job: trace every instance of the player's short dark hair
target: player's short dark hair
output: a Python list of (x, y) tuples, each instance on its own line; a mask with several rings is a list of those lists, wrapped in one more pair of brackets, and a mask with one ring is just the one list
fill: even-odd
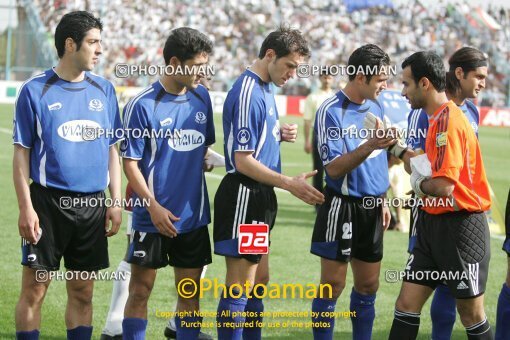
[(421, 78), (425, 77), (429, 80), (437, 91), (441, 92), (445, 91), (445, 85), (446, 81), (445, 76), (445, 68), (441, 57), (432, 51), (421, 51), (413, 54), (405, 59), (401, 65), (403, 69), (410, 65), (412, 75), (416, 86)]
[(260, 49), (258, 57), (259, 59), (263, 59), (268, 49), (274, 49), (277, 59), (288, 55), (295, 52), (302, 56), (307, 57), (311, 55), (306, 39), (304, 38), (299, 30), (290, 28), (289, 26), (281, 25), (277, 30), (270, 33), (264, 40)]
[(77, 45), (77, 50), (79, 50), (86, 34), (90, 29), (96, 28), (102, 31), (103, 27), (101, 20), (89, 12), (85, 11), (74, 11), (64, 15), (56, 27), (55, 36), (55, 46), (57, 50), (58, 58), (63, 58), (65, 51), (65, 42), (67, 38), (71, 38)]
[(461, 67), (464, 73), (464, 79), (466, 78), (468, 73), (474, 70), (479, 67), (488, 66), (488, 59), (484, 53), (477, 49), (472, 47), (463, 47), (455, 52), (448, 61), (449, 65), (449, 70), (446, 74), (446, 92), (456, 95), (461, 89), (460, 82), (457, 78), (455, 74), (455, 70), (457, 67)]
[[(354, 80), (357, 74), (357, 70), (362, 69), (365, 71), (367, 70), (380, 69), (384, 66), (388, 66), (390, 63), (390, 57), (381, 48), (374, 44), (367, 44), (360, 47), (353, 52), (350, 56), (348, 62), (348, 69), (352, 69), (354, 67), (355, 72), (349, 72), (349, 79), (350, 81)], [(370, 72), (365, 72), (366, 82), (369, 83), (371, 79), (374, 74), (370, 74)]]
[(193, 58), (198, 54), (206, 53), (208, 55), (212, 53), (213, 49), (213, 43), (206, 35), (195, 29), (188, 27), (181, 27), (172, 30), (165, 43), (163, 54), (166, 66), (168, 65), (172, 57), (176, 57), (182, 62)]

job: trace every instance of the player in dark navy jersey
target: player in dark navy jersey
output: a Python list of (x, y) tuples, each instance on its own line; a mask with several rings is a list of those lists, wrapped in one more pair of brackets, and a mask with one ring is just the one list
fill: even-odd
[(356, 49), (349, 58), (348, 65), (366, 71), (349, 75), (349, 81), (345, 88), (324, 102), (317, 112), (314, 128), (319, 152), (326, 170), (326, 202), (319, 208), (312, 238), (311, 252), (321, 257), (321, 284), (330, 284), (333, 288), (332, 296), (317, 297), (312, 302), (313, 322), (327, 324), (327, 327), (313, 327), (314, 339), (333, 339), (334, 317), (327, 317), (327, 313), (335, 310), (336, 302), (345, 285), (348, 262), (352, 265), (354, 285), (351, 294), (350, 310), (357, 314), (352, 319), (353, 339), (370, 339), (375, 315), (374, 303), (379, 283), (379, 275), (383, 249), (383, 234), (390, 221), (389, 208), (380, 206), (364, 207), (364, 201), (367, 197), (375, 198), (384, 196), (389, 187), (387, 156), (386, 148), (395, 146), (395, 138), (380, 135), (368, 136), (368, 131), (364, 131), (364, 123), (368, 115), (374, 116), (382, 122), (387, 121), (384, 115), (384, 107), (376, 100), (379, 93), (385, 89), (388, 76), (387, 68), (390, 62), (389, 56), (376, 45), (369, 44)]
[[(467, 118), (475, 133), (478, 137), (479, 115), (477, 107), (470, 99), (477, 98), (480, 91), (484, 89), (488, 70), (488, 62), (486, 56), (480, 51), (471, 47), (463, 47), (455, 52), (449, 59), (450, 68), (446, 75), (446, 95), (460, 108)], [(431, 306), (432, 330), (432, 336), (434, 340), (450, 339), (456, 317), (455, 298), (446, 285), (440, 284), (435, 290)], [(426, 135), (429, 124), (427, 114), (421, 109), (411, 110), (408, 119), (407, 146), (417, 154), (421, 154), (425, 152)], [(417, 223), (420, 208), (416, 206), (411, 208), (410, 234), (408, 252), (411, 253), (417, 239)], [(410, 153), (404, 156), (406, 160)]]
[[(101, 41), (102, 23), (88, 12), (71, 12), (62, 18), (56, 29), (55, 40), (59, 61), (56, 67), (30, 79), (21, 86), (15, 108), (14, 131), (14, 181), (20, 209), (19, 222), (19, 231), (22, 238), (22, 259), (23, 269), (21, 295), (16, 310), (16, 335), (18, 339), (38, 339), (41, 306), (50, 281), (36, 274), (36, 270), (58, 271), (63, 256), (65, 268), (70, 271), (95, 271), (109, 267), (106, 237), (116, 234), (121, 224), (121, 207), (108, 207), (96, 203), (104, 200), (104, 189), (109, 186), (111, 199), (120, 200), (121, 178), (119, 158), (115, 144), (119, 135), (115, 130), (121, 128), (120, 117), (114, 87), (110, 82), (90, 72), (97, 63), (102, 52)], [(68, 298), (65, 316), (68, 338), (75, 339), (90, 339), (92, 332), (92, 302), (93, 280), (83, 280), (76, 277), (66, 281)], [(88, 130), (106, 129), (111, 133), (90, 138)]]
[[(239, 77), (227, 95), (223, 110), (224, 145), (227, 174), (222, 181), (215, 196), (214, 241), (214, 250), (216, 254), (225, 256), (227, 268), (226, 283), (228, 294), (222, 295), (218, 307), (218, 339), (242, 339), (261, 339), (261, 327), (241, 328), (228, 326), (233, 322), (242, 327), (243, 322), (256, 324), (263, 319), (260, 314), (264, 308), (262, 300), (253, 296), (248, 300), (246, 296), (251, 292), (244, 291), (235, 293), (235, 285), (253, 284), (267, 284), (269, 279), (268, 254), (240, 254), (238, 250), (239, 238), (239, 225), (244, 224), (266, 224), (273, 228), (277, 211), (277, 205), (274, 187), (282, 188), (309, 204), (319, 204), (323, 202), (323, 195), (306, 182), (306, 178), (314, 175), (316, 171), (291, 178), (281, 174), (280, 149), (280, 141), (295, 142), (298, 127), (286, 124), (280, 127), (274, 95), (273, 84), (279, 87), (295, 76), (297, 67), (310, 53), (306, 42), (299, 31), (283, 27), (267, 35), (262, 45), (258, 58), (253, 65)], [(256, 317), (243, 318), (243, 310)]]
[[(147, 303), (156, 277), (157, 269), (170, 265), (174, 267), (176, 287), (182, 279), (193, 280), (197, 286), (204, 266), (211, 263), (211, 252), (209, 235), (207, 226), (210, 222), (210, 209), (203, 167), (203, 162), (208, 149), (215, 141), (212, 105), (207, 89), (198, 83), (204, 75), (201, 71), (207, 63), (212, 50), (212, 42), (202, 33), (194, 29), (183, 27), (172, 30), (163, 49), (165, 64), (176, 70), (175, 74), (166, 74), (131, 100), (124, 109), (124, 126), (126, 131), (144, 131), (142, 138), (131, 133), (121, 147), (125, 173), (136, 197), (149, 202), (148, 206), (137, 206), (133, 207), (132, 232), (127, 260), (131, 265), (131, 279), (122, 328), (124, 339), (144, 339), (147, 325)], [(198, 339), (202, 318), (192, 313), (199, 310), (198, 293), (187, 299), (178, 294), (177, 312), (187, 312), (191, 315), (176, 317), (177, 339)]]

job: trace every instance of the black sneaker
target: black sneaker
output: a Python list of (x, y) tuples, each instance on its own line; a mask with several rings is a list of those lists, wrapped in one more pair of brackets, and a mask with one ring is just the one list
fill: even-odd
[[(169, 339), (176, 339), (176, 334), (175, 321), (172, 317), (172, 319), (170, 319), (164, 331), (164, 336)], [(205, 333), (201, 332), (200, 331), (198, 338), (200, 340), (213, 340), (213, 337)]]

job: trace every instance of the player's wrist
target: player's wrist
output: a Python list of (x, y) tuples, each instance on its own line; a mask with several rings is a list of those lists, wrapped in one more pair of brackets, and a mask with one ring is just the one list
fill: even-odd
[(291, 188), (292, 178), (282, 174), (280, 174), (280, 183), (279, 187), (284, 190), (289, 191), (290, 191)]

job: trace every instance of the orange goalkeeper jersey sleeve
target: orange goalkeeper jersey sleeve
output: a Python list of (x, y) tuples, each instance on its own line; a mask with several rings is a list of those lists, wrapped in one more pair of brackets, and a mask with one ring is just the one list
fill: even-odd
[[(436, 111), (429, 119), (429, 127), (426, 140), (426, 153), (432, 168), (432, 178), (445, 177), (456, 183), (451, 197), (454, 204), (438, 204), (424, 206), (423, 210), (431, 214), (440, 214), (448, 212), (464, 210), (474, 212), (487, 211), (490, 207), (491, 201), (488, 183), (482, 159), (479, 142), (467, 118), (458, 106), (454, 102), (449, 101)], [(438, 199), (447, 202), (443, 197)]]

